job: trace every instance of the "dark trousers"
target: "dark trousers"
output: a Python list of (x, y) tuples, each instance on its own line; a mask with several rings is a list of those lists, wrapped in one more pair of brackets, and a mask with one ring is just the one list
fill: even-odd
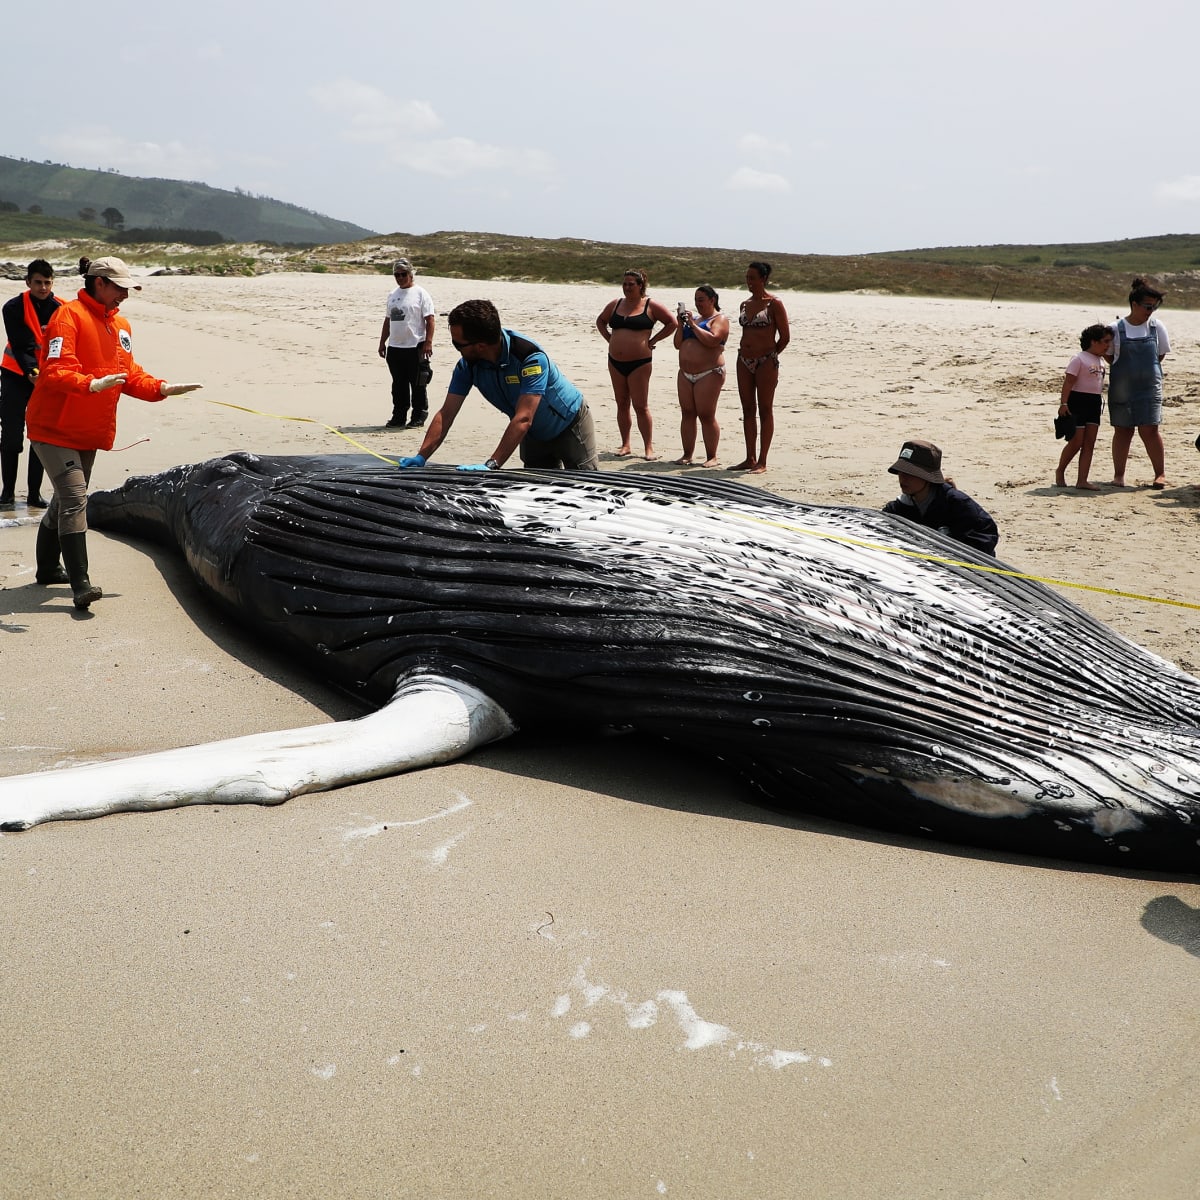
[[(25, 433), (25, 414), (32, 387), (24, 376), (7, 370), (0, 370), (0, 471), (3, 492), (6, 496), (14, 491), (18, 473), (19, 459), (24, 447)], [(36, 454), (31, 453), (28, 460), (27, 479), (30, 495), (39, 493), (44, 474), (42, 464)]]
[(426, 389), (417, 382), (418, 371), (422, 361), (421, 347), (403, 348), (388, 346), (386, 350), (386, 360), (392, 379), (392, 410), (391, 423), (396, 424), (407, 423), (411, 398), (412, 420), (426, 421), (428, 413), (428, 403)]

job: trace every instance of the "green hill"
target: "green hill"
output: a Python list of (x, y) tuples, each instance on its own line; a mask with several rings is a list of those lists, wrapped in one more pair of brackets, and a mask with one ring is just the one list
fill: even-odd
[[(57, 236), (98, 236), (111, 229), (160, 228), (216, 231), (228, 241), (327, 244), (371, 236), (368, 229), (266, 197), (214, 188), (202, 183), (126, 176), (115, 172), (85, 169), (0, 156), (0, 202), (7, 210), (4, 216), (38, 215), (72, 223), (73, 232), (62, 231)], [(6, 228), (2, 233), (7, 241), (11, 236)]]

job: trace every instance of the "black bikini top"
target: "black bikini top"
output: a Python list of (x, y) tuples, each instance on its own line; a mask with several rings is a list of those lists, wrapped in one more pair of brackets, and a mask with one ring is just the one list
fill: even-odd
[(627, 316), (619, 314), (615, 307), (609, 319), (609, 325), (612, 330), (625, 329), (639, 331), (648, 331), (653, 329), (655, 321), (648, 311), (650, 302), (647, 297), (643, 310), (639, 314)]

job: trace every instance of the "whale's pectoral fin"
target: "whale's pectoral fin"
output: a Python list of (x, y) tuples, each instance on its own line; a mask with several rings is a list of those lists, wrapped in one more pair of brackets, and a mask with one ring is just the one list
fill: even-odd
[(0, 779), (0, 831), (18, 831), (49, 820), (90, 818), (114, 812), (155, 810), (200, 803), (280, 803), (292, 797), (446, 762), (515, 732), (516, 725), (499, 705), (470, 684), (425, 674), (405, 679), (385, 708), (359, 719), (227, 740), (126, 759)]

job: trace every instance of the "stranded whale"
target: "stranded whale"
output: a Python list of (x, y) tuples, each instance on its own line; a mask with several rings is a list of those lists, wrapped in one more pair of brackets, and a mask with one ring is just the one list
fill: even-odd
[(1194, 873), (1200, 871), (1200, 682), (1113, 632), (1043, 585), (1005, 574), (1002, 563), (901, 519), (866, 510), (794, 503), (740, 484), (615, 473), (393, 471), (363, 456), (293, 458), (235, 455), (142, 478), (90, 499), (94, 527), (178, 545), (204, 591), (321, 677), (378, 711), (362, 720), (110, 763), (0, 781), (0, 823), (18, 829), (51, 818), (211, 800), (266, 801), (447, 759), (522, 726), (576, 731), (608, 725), (633, 728), (714, 756), (747, 778), (767, 803), (888, 830), (1027, 853)]

